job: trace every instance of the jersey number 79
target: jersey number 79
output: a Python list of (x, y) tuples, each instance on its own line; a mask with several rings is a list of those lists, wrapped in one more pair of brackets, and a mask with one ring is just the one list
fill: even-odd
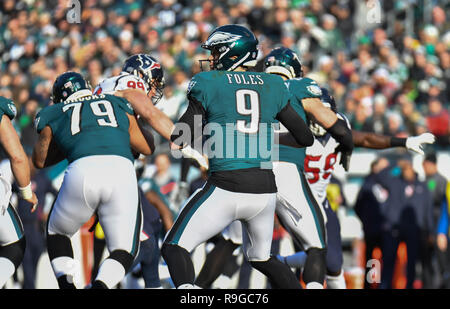
[[(98, 125), (103, 126), (117, 127), (118, 126), (116, 118), (114, 114), (114, 110), (112, 105), (109, 101), (103, 100), (92, 102), (89, 105), (94, 115), (100, 117), (105, 117), (97, 120)], [(73, 109), (71, 116), (71, 132), (73, 136), (81, 131), (80, 127), (81, 117), (82, 102), (74, 102), (66, 105), (62, 108), (63, 112)]]

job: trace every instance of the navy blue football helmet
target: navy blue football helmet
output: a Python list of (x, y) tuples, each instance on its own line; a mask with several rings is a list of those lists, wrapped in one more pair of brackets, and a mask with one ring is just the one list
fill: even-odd
[[(321, 99), (323, 105), (329, 108), (338, 115), (337, 108), (335, 101), (333, 97), (326, 88), (321, 87), (322, 94)], [(319, 137), (324, 136), (327, 132), (325, 128), (324, 128), (314, 120), (313, 119), (309, 119), (309, 128), (314, 135), (314, 136)]]
[(328, 107), (336, 113), (338, 112), (337, 109), (337, 107), (334, 98), (329, 92), (326, 88), (321, 87), (322, 93), (321, 100), (324, 105)]
[(163, 94), (163, 89), (165, 85), (164, 75), (161, 64), (154, 58), (149, 55), (145, 54), (135, 54), (137, 55), (130, 56), (125, 62), (122, 68), (122, 71), (127, 73), (132, 74), (143, 79), (149, 92), (152, 89), (155, 89), (155, 93), (152, 97), (153, 104), (155, 104), (162, 98)]

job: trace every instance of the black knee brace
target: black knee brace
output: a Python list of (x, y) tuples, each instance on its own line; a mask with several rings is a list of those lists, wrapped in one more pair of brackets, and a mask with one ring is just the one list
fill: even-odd
[(51, 235), (47, 234), (47, 247), (50, 261), (58, 257), (65, 256), (72, 258), (74, 257), (73, 252), (73, 250), (70, 238), (64, 235), (58, 234)]
[(21, 239), (11, 244), (1, 247), (0, 248), (0, 257), (2, 257), (6, 258), (11, 261), (14, 265), (16, 270), (22, 262), (24, 255), (26, 244), (25, 236), (24, 235)]
[(253, 267), (261, 272), (268, 277), (271, 285), (274, 289), (301, 289), (301, 286), (294, 274), (287, 265), (281, 262), (277, 258), (272, 257), (266, 261), (251, 261), (250, 263)]
[(189, 252), (185, 249), (177, 245), (173, 244), (163, 243), (161, 250), (161, 254), (168, 266), (169, 272), (172, 279), (176, 287), (177, 287), (183, 284), (193, 284), (195, 279), (195, 271)]
[(232, 260), (234, 250), (240, 246), (236, 244), (234, 244), (231, 240), (227, 240), (222, 237), (215, 245), (213, 249), (207, 256), (203, 266), (197, 278), (195, 284), (203, 288), (209, 288), (212, 283), (223, 273), (226, 268), (228, 262)]
[(306, 284), (312, 282), (317, 282), (323, 284), (325, 279), (326, 269), (326, 249), (312, 248), (307, 250), (307, 257), (304, 268), (303, 275), (303, 279)]
[(132, 265), (135, 257), (125, 250), (119, 249), (116, 250), (112, 251), (109, 257), (111, 259), (113, 259), (119, 262), (119, 263), (124, 267), (126, 274)]

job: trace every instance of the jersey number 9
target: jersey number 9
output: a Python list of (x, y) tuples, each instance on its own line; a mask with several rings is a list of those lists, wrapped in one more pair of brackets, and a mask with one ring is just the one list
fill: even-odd
[[(237, 120), (237, 130), (243, 133), (252, 134), (257, 133), (259, 128), (260, 114), (260, 108), (259, 95), (256, 91), (248, 89), (240, 89), (236, 91), (236, 103), (237, 113), (246, 116), (250, 116), (250, 123), (251, 124), (247, 125), (245, 120)], [(249, 102), (250, 107), (249, 109), (246, 102)]]

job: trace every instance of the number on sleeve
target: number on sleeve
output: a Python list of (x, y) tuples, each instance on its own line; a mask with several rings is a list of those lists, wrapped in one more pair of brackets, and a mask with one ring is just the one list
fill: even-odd
[[(259, 96), (257, 92), (253, 90), (245, 89), (240, 89), (236, 91), (236, 100), (237, 112), (241, 115), (250, 116), (250, 123), (251, 124), (247, 125), (245, 120), (237, 120), (237, 130), (243, 133), (252, 134), (257, 133), (259, 128), (260, 114), (260, 107)], [(247, 97), (250, 104), (250, 108), (246, 107)]]

